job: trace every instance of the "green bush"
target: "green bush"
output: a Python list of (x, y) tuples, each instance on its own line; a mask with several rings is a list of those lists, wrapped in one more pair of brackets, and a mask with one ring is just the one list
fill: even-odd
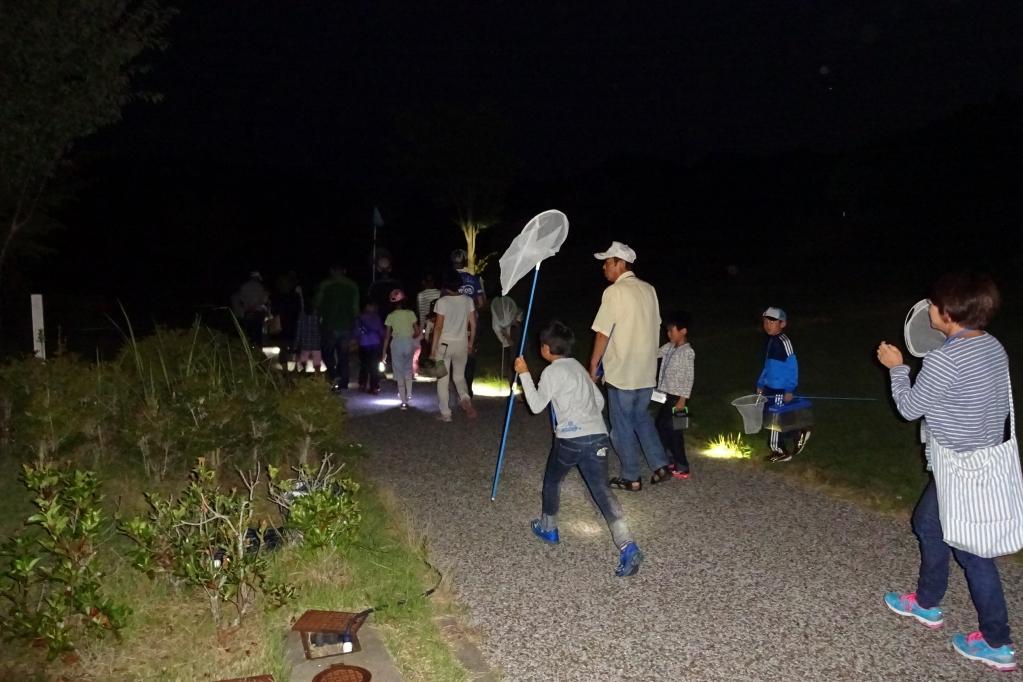
[(324, 390), (324, 386), (321, 382), (304, 379), (291, 379), (277, 396), (274, 412), (271, 418), (276, 426), (270, 446), (275, 456), (271, 458), (276, 461), (295, 462), (301, 466), (317, 461), (326, 453), (336, 452), (341, 444), (345, 415), (343, 404)]
[(361, 520), (360, 506), (355, 496), (360, 487), (353, 480), (341, 476), (341, 467), (331, 465), (331, 457), (327, 454), (318, 466), (306, 464), (292, 469), (296, 475), (290, 479), (280, 479), (278, 469), (269, 466), (269, 489), (270, 499), (277, 504), (286, 521), (289, 530), (298, 534), (306, 546), (313, 548), (328, 547), (342, 547), (354, 537)]
[(0, 594), (6, 607), (0, 620), (0, 628), (6, 637), (44, 641), (51, 657), (74, 648), (82, 635), (119, 631), (124, 625), (130, 610), (104, 596), (101, 583), (103, 575), (95, 563), (103, 521), (98, 479), (93, 472), (81, 470), (59, 470), (48, 463), (23, 466), (22, 480), (33, 495), (37, 512), (27, 519), (24, 531), (7, 540), (0, 548)]
[(184, 475), (190, 463), (202, 457), (213, 467), (253, 467), (262, 461), (305, 464), (339, 448), (345, 414), (341, 403), (318, 382), (284, 379), (239, 341), (196, 325), (187, 330), (158, 329), (152, 336), (137, 340), (129, 335), (127, 345), (114, 361), (88, 363), (68, 356), (47, 360), (25, 359), (0, 366), (0, 446), (18, 462), (28, 462), (39, 457), (65, 459), (93, 469), (115, 452), (138, 466), (152, 481)]
[[(254, 513), (253, 500), (259, 472), (242, 477), (246, 487), (244, 493), (234, 489), (224, 491), (218, 485), (216, 472), (201, 462), (193, 469), (189, 486), (175, 499), (162, 499), (152, 494), (146, 495), (152, 510), (146, 517), (136, 517), (122, 524), (122, 531), (137, 544), (133, 565), (151, 577), (166, 576), (178, 583), (200, 589), (207, 599), (213, 619), (218, 628), (238, 625), (251, 609), (259, 592), (267, 595), (272, 603), (278, 604), (292, 597), (292, 590), (286, 585), (272, 581), (268, 576), (270, 558), (264, 541), (267, 525), (261, 523), (255, 538), (251, 530)], [(233, 611), (225, 610), (226, 605), (234, 606)]]
[(0, 445), (18, 461), (23, 462), (39, 459), (70, 459), (94, 468), (103, 456), (109, 453), (116, 437), (116, 430), (110, 427), (122, 409), (123, 377), (107, 365), (86, 363), (71, 356), (60, 356), (44, 362), (33, 359), (11, 362), (0, 367), (0, 410), (3, 426), (0, 430)]
[(256, 464), (265, 451), (265, 442), (273, 428), (270, 421), (281, 382), (264, 361), (252, 355), (247, 347), (222, 335), (196, 325), (189, 330), (158, 329), (154, 335), (140, 341), (132, 338), (118, 359), (122, 369), (136, 375), (132, 388), (137, 419), (123, 425), (124, 444), (139, 456), (144, 469), (151, 478), (162, 479), (179, 470), (175, 467), (203, 456), (214, 466), (225, 464)]

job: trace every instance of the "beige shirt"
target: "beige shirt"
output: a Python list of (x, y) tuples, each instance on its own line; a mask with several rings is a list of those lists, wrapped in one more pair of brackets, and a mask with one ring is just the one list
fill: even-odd
[(440, 342), (468, 341), (468, 324), (469, 316), (474, 314), (474, 304), (472, 300), (460, 294), (441, 296), (435, 305), (434, 311), (444, 319)]
[(654, 287), (636, 277), (632, 271), (626, 271), (620, 275), (616, 281), (605, 289), (600, 307), (591, 327), (595, 331), (610, 337), (603, 360), (604, 376), (605, 381), (616, 388), (628, 390), (654, 387), (656, 383), (656, 367), (660, 325), (659, 304)]

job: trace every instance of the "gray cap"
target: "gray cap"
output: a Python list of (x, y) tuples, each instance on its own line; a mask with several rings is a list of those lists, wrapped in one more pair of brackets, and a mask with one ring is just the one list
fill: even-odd
[(772, 307), (767, 308), (762, 314), (762, 317), (768, 318), (781, 321), (787, 321), (787, 315), (784, 310), (778, 307)]

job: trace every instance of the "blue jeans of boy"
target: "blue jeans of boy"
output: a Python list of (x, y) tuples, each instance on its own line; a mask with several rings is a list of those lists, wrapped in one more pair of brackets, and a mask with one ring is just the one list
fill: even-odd
[(610, 442), (605, 433), (574, 438), (555, 438), (548, 460), (542, 488), (542, 511), (546, 521), (555, 526), (560, 506), (560, 488), (565, 477), (572, 468), (578, 467), (583, 479), (609, 527), (616, 546), (620, 548), (633, 540), (624, 517), (621, 506), (608, 485), (608, 474), (607, 453)]
[(641, 449), (652, 471), (668, 465), (668, 461), (653, 419), (649, 412), (652, 388), (625, 390), (608, 385), (608, 399), (611, 428), (611, 441), (621, 461), (621, 478), (631, 481), (640, 480), (639, 459)]
[(925, 608), (931, 608), (940, 604), (947, 588), (949, 572), (949, 554), (953, 554), (963, 568), (973, 603), (978, 613), (979, 629), (989, 646), (996, 647), (1011, 643), (1006, 603), (997, 567), (993, 559), (983, 558), (965, 551), (952, 548), (944, 542), (935, 483), (931, 478), (912, 516), (912, 527), (919, 540), (921, 554), (920, 571), (916, 593), (918, 603)]

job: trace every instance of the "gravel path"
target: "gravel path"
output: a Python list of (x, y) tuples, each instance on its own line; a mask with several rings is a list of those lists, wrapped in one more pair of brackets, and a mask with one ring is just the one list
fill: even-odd
[[(354, 437), (368, 447), (370, 475), (395, 491), (429, 534), (433, 562), (451, 578), (457, 594), (484, 635), (483, 654), (509, 680), (986, 680), (996, 673), (951, 651), (951, 634), (976, 629), (975, 616), (960, 569), (953, 565), (944, 628), (935, 632), (886, 610), (880, 598), (885, 590), (913, 588), (919, 553), (908, 524), (798, 486), (744, 464), (693, 457), (693, 479), (645, 487), (641, 493), (617, 492), (646, 560), (637, 576), (623, 580), (612, 575), (618, 558), (609, 533), (577, 473), (570, 474), (563, 487), (560, 546), (546, 546), (531, 535), (528, 522), (539, 514), (541, 480), (550, 438), (547, 420), (516, 405), (498, 500), (489, 497), (506, 400), (476, 399), (480, 417), (472, 423), (456, 409), (454, 423), (437, 422), (434, 386), (420, 384), (411, 411), (403, 412), (376, 397), (351, 394), (348, 404)], [(1021, 568), (1005, 560), (1001, 565), (1014, 631), (1022, 633)]]

